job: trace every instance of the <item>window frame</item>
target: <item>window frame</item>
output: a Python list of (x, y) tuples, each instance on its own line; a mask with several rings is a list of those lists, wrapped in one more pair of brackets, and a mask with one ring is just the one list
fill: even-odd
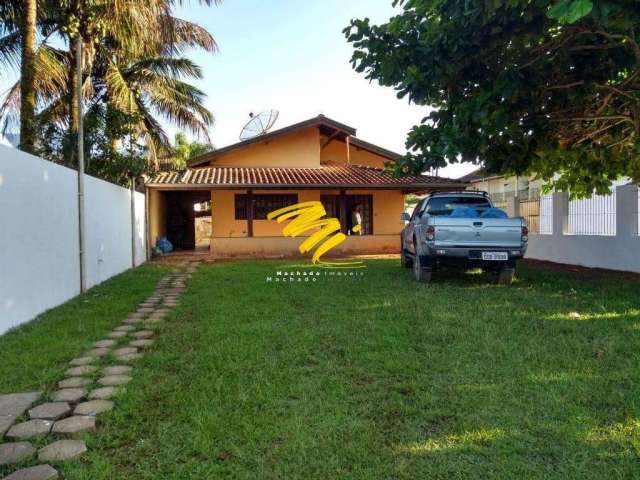
[[(267, 220), (267, 213), (298, 203), (298, 193), (290, 194), (246, 194), (234, 194), (234, 219), (241, 221), (249, 221), (249, 198), (251, 197), (253, 201), (253, 213), (252, 220)], [(260, 201), (268, 204), (265, 206), (261, 205), (257, 211), (256, 207)], [(267, 203), (270, 199), (272, 203), (270, 205)], [(273, 202), (277, 199), (281, 200)]]

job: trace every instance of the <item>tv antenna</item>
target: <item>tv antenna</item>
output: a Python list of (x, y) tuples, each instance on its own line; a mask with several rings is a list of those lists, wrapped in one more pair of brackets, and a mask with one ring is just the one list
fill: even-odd
[(255, 115), (253, 113), (249, 113), (250, 119), (243, 128), (240, 133), (239, 138), (242, 141), (266, 134), (273, 126), (278, 119), (279, 111), (274, 109), (261, 112)]

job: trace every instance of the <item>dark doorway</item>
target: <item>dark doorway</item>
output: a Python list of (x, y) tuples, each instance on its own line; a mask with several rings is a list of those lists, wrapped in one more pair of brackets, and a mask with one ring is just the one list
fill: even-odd
[[(342, 229), (343, 233), (348, 234), (351, 232), (354, 224), (354, 212), (359, 206), (362, 222), (362, 235), (373, 235), (373, 199), (372, 195), (345, 195), (345, 207), (344, 218), (345, 224)], [(321, 195), (321, 201), (327, 213), (327, 217), (331, 217), (340, 219), (343, 218), (341, 210), (341, 199), (340, 195)]]
[(194, 250), (196, 246), (196, 240), (195, 223), (196, 213), (194, 209), (194, 205), (211, 199), (211, 194), (207, 191), (201, 192), (166, 192), (166, 199), (167, 215), (166, 217), (167, 223), (166, 227), (167, 237), (176, 250)]

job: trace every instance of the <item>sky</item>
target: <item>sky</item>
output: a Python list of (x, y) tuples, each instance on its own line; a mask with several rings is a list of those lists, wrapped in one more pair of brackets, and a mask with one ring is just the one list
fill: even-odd
[[(201, 7), (195, 2), (188, 3), (176, 11), (176, 15), (204, 26), (212, 33), (219, 47), (218, 53), (190, 52), (189, 56), (203, 67), (204, 80), (197, 85), (208, 94), (207, 107), (215, 114), (216, 122), (211, 132), (212, 141), (217, 148), (236, 142), (242, 127), (249, 119), (249, 113), (273, 108), (279, 110), (280, 116), (274, 128), (280, 128), (321, 114), (356, 128), (358, 137), (394, 151), (404, 153), (407, 132), (428, 113), (426, 108), (408, 104), (406, 100), (398, 99), (393, 89), (370, 82), (353, 70), (349, 62), (353, 50), (342, 32), (352, 18), (368, 17), (375, 23), (385, 22), (398, 10), (391, 7), (391, 0), (272, 0), (226, 0), (216, 7)], [(441, 175), (456, 177), (474, 170), (472, 165), (454, 165), (440, 171)]]
[[(202, 67), (204, 80), (193, 82), (207, 94), (206, 106), (213, 112), (216, 119), (210, 133), (213, 144), (219, 148), (237, 142), (240, 131), (249, 118), (249, 113), (276, 108), (280, 113), (275, 129), (322, 114), (357, 129), (357, 137), (403, 154), (407, 132), (428, 113), (427, 108), (408, 104), (406, 100), (398, 99), (393, 89), (372, 83), (353, 70), (349, 62), (353, 50), (342, 32), (352, 18), (368, 17), (375, 23), (385, 22), (399, 10), (392, 7), (392, 0), (227, 0), (216, 6), (206, 7), (194, 0), (185, 2), (175, 11), (176, 16), (198, 23), (212, 33), (220, 49), (214, 54), (193, 50), (185, 54)], [(456, 164), (440, 170), (439, 175), (458, 177), (474, 169), (472, 165)], [(4, 92), (9, 86), (10, 77), (0, 75), (0, 91)], [(178, 130), (165, 123), (172, 136)]]

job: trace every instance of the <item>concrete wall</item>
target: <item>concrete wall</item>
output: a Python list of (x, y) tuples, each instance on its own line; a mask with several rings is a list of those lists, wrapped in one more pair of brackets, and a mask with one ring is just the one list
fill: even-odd
[[(580, 235), (568, 235), (568, 194), (561, 192), (553, 193), (553, 233), (546, 235), (530, 235), (529, 245), (526, 257), (536, 259), (568, 264), (625, 271), (640, 272), (640, 238), (638, 224), (639, 220), (638, 209), (639, 199), (637, 185), (617, 186), (616, 201), (616, 236)], [(518, 214), (513, 209), (513, 202), (509, 206), (510, 214)]]
[[(75, 171), (11, 148), (0, 145), (0, 333), (30, 320), (39, 314), (68, 300), (80, 292), (77, 189), (77, 175)], [(130, 191), (87, 175), (85, 183), (86, 207), (87, 285), (93, 286), (132, 266), (131, 210)], [(145, 237), (144, 195), (136, 194), (135, 238), (136, 242), (136, 265), (146, 261)]]

